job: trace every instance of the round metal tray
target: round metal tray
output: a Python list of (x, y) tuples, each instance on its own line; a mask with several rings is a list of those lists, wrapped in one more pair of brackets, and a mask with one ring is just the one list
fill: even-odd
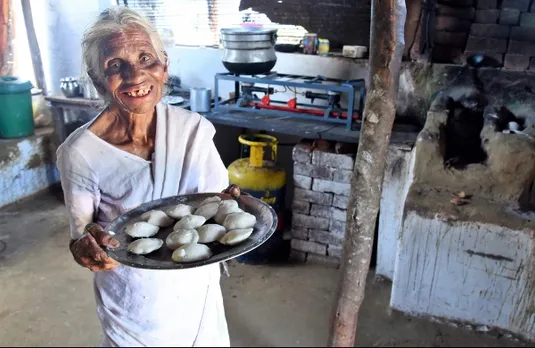
[[(214, 242), (207, 245), (214, 254), (211, 258), (203, 261), (188, 263), (177, 263), (171, 260), (172, 251), (165, 246), (165, 239), (172, 232), (173, 226), (161, 229), (154, 237), (162, 239), (164, 244), (160, 249), (147, 255), (136, 255), (127, 251), (128, 244), (135, 240), (124, 232), (125, 226), (140, 221), (143, 213), (153, 209), (164, 209), (180, 203), (196, 207), (205, 199), (216, 195), (224, 199), (233, 199), (229, 194), (217, 193), (202, 193), (164, 198), (143, 204), (117, 218), (107, 227), (106, 231), (115, 233), (114, 237), (122, 244), (116, 249), (104, 248), (111, 258), (125, 265), (137, 268), (165, 270), (184, 269), (198, 267), (229, 260), (242, 255), (256, 248), (269, 239), (274, 232), (277, 225), (277, 215), (271, 206), (254, 197), (242, 195), (238, 200), (238, 204), (241, 209), (256, 216), (257, 220), (253, 233), (246, 241), (234, 246), (227, 246)], [(205, 223), (213, 223), (213, 220), (209, 220)]]

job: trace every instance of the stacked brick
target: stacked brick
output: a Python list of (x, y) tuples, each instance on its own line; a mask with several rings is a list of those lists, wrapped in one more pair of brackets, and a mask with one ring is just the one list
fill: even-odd
[(525, 69), (535, 70), (535, 4), (529, 4), (529, 1), (525, 2), (519, 1), (504, 0), (505, 5), (515, 6), (516, 11), (515, 14), (518, 14), (518, 20), (511, 29), (511, 33), (508, 45), (508, 50), (504, 60), (504, 66), (506, 69), (521, 70), (527, 70)]
[(436, 16), (435, 23), (434, 44), (432, 54), (432, 61), (439, 63), (462, 63), (462, 54), (465, 47), (469, 31), (475, 17), (475, 8), (474, 1), (470, 0), (438, 0), (436, 6)]
[(301, 143), (294, 147), (293, 151), (294, 171), (294, 195), (292, 205), (292, 236), (291, 245), (293, 254), (303, 260), (318, 260), (337, 263), (341, 255), (344, 237), (347, 206), (355, 154), (337, 154), (330, 150), (312, 149), (309, 143)]
[(438, 0), (436, 7), (436, 16), (433, 55), (433, 61), (445, 63), (459, 63), (475, 53), (482, 53), (494, 59), (498, 65), (511, 70), (535, 70), (535, 1), (527, 0)]
[(535, 6), (531, 5), (531, 0), (491, 0), (478, 0), (478, 7), (475, 21), (471, 28), (465, 52), (465, 57), (475, 53), (484, 53), (502, 63), (504, 68), (514, 70), (525, 70), (530, 67), (531, 57), (535, 57)]
[(469, 36), (464, 54), (465, 58), (472, 56), (474, 54), (483, 53), (487, 56), (493, 58), (499, 65), (503, 65), (503, 56), (507, 49), (507, 43), (510, 32), (510, 26), (502, 23), (509, 12), (505, 11), (502, 17), (501, 12), (498, 8), (498, 0), (477, 0), (475, 20), (470, 29)]

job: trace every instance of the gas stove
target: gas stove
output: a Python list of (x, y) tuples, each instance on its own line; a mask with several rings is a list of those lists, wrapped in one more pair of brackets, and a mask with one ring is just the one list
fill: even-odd
[[(366, 91), (364, 79), (350, 80), (333, 79), (320, 76), (315, 77), (285, 74), (270, 72), (262, 75), (237, 75), (230, 73), (220, 73), (215, 76), (214, 100), (215, 98), (214, 111), (231, 111), (255, 113), (284, 117), (318, 120), (322, 122), (344, 124), (346, 129), (351, 130), (358, 123), (363, 111)], [(229, 81), (234, 82), (234, 96), (228, 99), (218, 99), (222, 81)], [(355, 98), (358, 93), (358, 102)]]

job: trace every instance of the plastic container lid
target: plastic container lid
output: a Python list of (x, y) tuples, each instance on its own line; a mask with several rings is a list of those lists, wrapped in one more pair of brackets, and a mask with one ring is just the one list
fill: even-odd
[(0, 94), (7, 94), (14, 93), (29, 92), (33, 87), (32, 83), (26, 80), (26, 81), (22, 80), (15, 76), (0, 76)]

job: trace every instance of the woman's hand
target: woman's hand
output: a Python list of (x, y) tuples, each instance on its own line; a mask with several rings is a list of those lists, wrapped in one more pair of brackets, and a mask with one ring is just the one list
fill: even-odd
[(240, 188), (236, 185), (234, 184), (229, 185), (226, 189), (221, 192), (223, 193), (230, 194), (233, 198), (237, 200), (242, 194), (248, 196), (250, 196), (251, 195), (246, 192), (241, 192)]
[(86, 226), (85, 231), (87, 232), (80, 238), (71, 242), (70, 249), (76, 262), (82, 266), (94, 272), (106, 271), (111, 270), (117, 267), (119, 263), (109, 257), (101, 247), (104, 246), (114, 248), (118, 247), (121, 244), (109, 234), (104, 231), (98, 224), (93, 223)]

